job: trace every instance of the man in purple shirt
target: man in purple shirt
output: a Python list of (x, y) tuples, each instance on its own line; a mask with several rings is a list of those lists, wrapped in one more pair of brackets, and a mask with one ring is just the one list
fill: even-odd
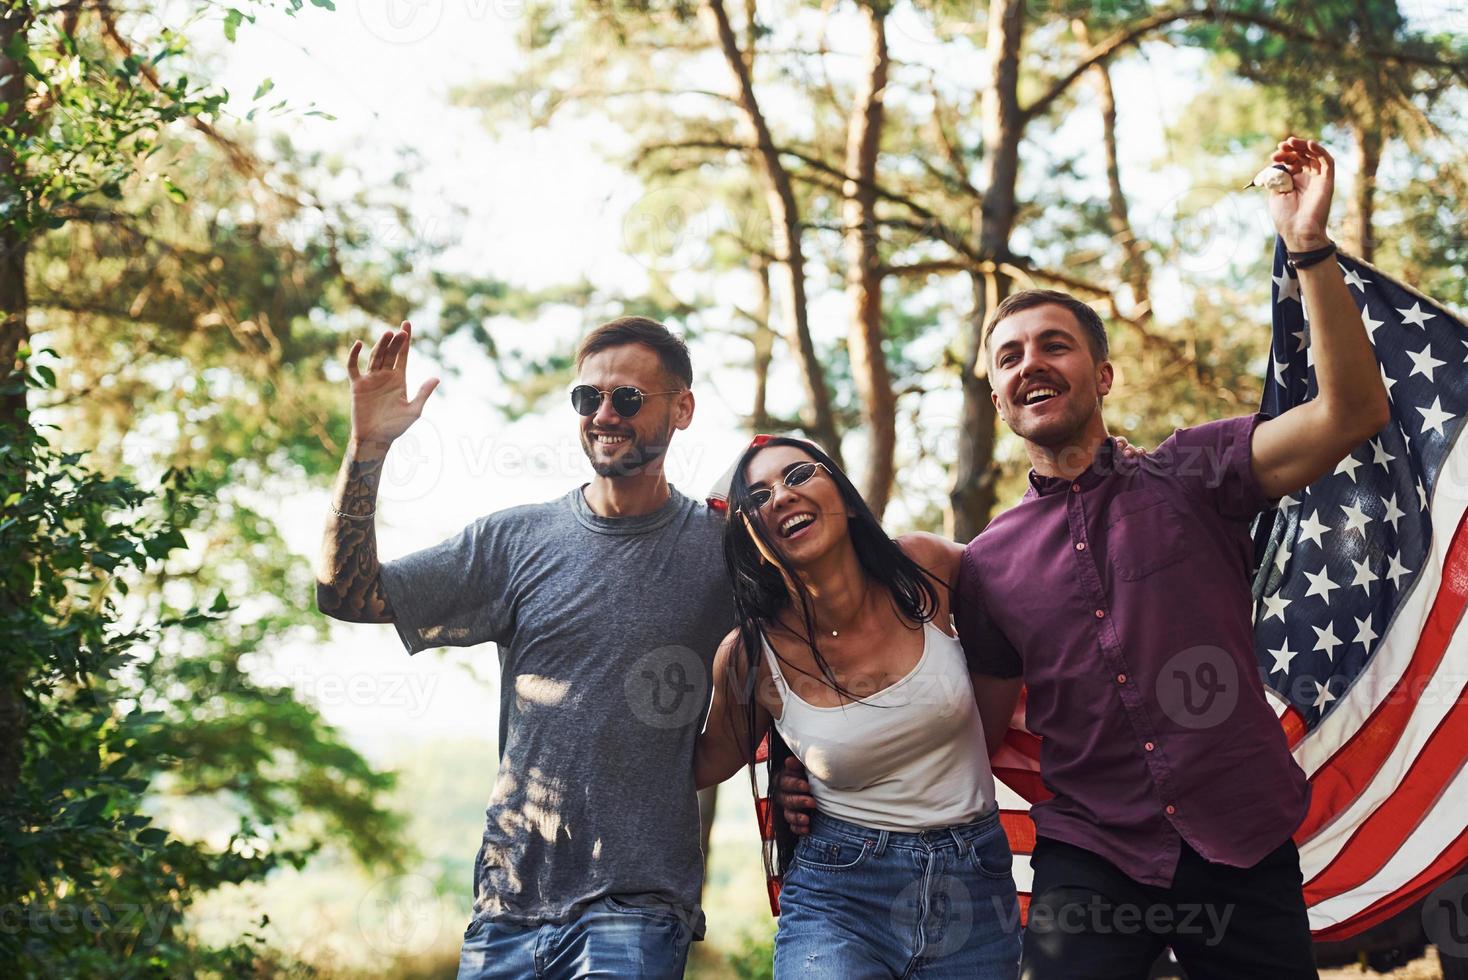
[(996, 407), (1031, 456), (1030, 487), (1021, 503), (997, 518), (965, 551), (956, 606), (961, 637), (977, 672), (994, 677), (985, 710), (1011, 709), (1024, 682), (1028, 728), (1042, 737), (1041, 776), (1053, 797), (1032, 808), (1038, 836), (1022, 974), (1034, 980), (1145, 977), (1150, 962), (1169, 944), (1192, 977), (1316, 977), (1294, 833), (1305, 813), (1310, 789), (1263, 694), (1252, 647), (1250, 522), (1258, 512), (1321, 477), (1389, 420), (1387, 399), (1368, 338), (1325, 233), (1334, 163), (1319, 143), (1290, 138), (1273, 155), (1294, 174), (1294, 190), (1270, 195), (1269, 211), (1293, 261), (1309, 317), (1319, 397), (1273, 419), (1261, 415), (1223, 420), (1176, 432), (1143, 461), (1115, 453), (1100, 407), (1114, 377), (1102, 324), (1091, 308), (1063, 294), (1035, 291), (1013, 295), (996, 309), (985, 334)]
[[(1273, 419), (1252, 415), (1180, 430), (1144, 459), (1130, 460), (1109, 436), (1100, 406), (1113, 381), (1104, 326), (1090, 307), (1062, 293), (1028, 290), (998, 305), (985, 331), (990, 373), (998, 413), (1025, 444), (1032, 464), (1028, 493), (968, 546), (962, 561), (954, 610), (984, 716), (1008, 717), (1025, 685), (1027, 727), (1042, 738), (1041, 776), (1052, 797), (1031, 809), (1038, 833), (1022, 970), (1025, 980), (1143, 978), (1163, 947), (1171, 946), (1192, 979), (1316, 977), (1298, 858), (1291, 837), (1305, 813), (1309, 787), (1263, 694), (1252, 648), (1249, 523), (1258, 512), (1321, 477), (1389, 420), (1387, 398), (1367, 335), (1325, 233), (1333, 186), (1333, 160), (1320, 144), (1290, 137), (1272, 157), (1293, 175), (1294, 190), (1271, 194), (1268, 210), (1291, 256), (1309, 316), (1319, 397)], [(800, 830), (801, 782), (787, 774), (780, 786), (787, 818)]]

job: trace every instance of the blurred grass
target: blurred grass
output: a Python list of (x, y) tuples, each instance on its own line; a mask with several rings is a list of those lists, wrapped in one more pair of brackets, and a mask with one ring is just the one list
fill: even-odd
[[(392, 805), (406, 815), (418, 855), (404, 874), (389, 876), (362, 871), (341, 851), (325, 851), (300, 871), (280, 871), (263, 884), (225, 889), (195, 906), (189, 922), (202, 937), (223, 940), (254, 930), (267, 938), (271, 946), (314, 967), (325, 980), (426, 980), (455, 977), (459, 946), (472, 906), (472, 862), (482, 835), (485, 803), (495, 776), (497, 754), (493, 742), (467, 739), (425, 741), (375, 762), (399, 774)], [(687, 976), (696, 980), (769, 977), (774, 920), (769, 912), (748, 779), (742, 771), (722, 787), (715, 821), (704, 904), (707, 921), (706, 941), (693, 944)], [(270, 921), (263, 929), (258, 925), (265, 914)]]

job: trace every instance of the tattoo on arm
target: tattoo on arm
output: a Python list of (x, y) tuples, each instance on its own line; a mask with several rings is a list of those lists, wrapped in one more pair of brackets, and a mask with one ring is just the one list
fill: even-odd
[[(326, 615), (349, 622), (386, 623), (393, 621), (393, 612), (381, 584), (375, 534), (375, 518), (355, 519), (330, 513), (327, 522), (317, 586), (317, 606)], [(333, 504), (336, 510), (349, 515), (370, 515), (374, 513), (384, 458), (358, 460), (349, 451), (338, 478)]]

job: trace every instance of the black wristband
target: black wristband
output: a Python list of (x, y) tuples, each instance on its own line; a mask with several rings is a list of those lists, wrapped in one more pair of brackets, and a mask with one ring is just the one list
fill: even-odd
[(1287, 265), (1296, 271), (1314, 266), (1337, 253), (1337, 247), (1335, 243), (1330, 243), (1320, 248), (1304, 252), (1287, 252)]

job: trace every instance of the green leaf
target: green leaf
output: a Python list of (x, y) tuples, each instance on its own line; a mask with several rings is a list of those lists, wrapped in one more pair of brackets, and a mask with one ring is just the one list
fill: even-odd
[(183, 203), (187, 201), (188, 197), (187, 193), (177, 186), (168, 178), (164, 176), (163, 183), (167, 194), (175, 203)]
[(226, 611), (229, 607), (228, 600), (224, 592), (220, 590), (215, 597), (209, 611), (217, 613)]
[(161, 828), (153, 827), (149, 827), (139, 832), (136, 839), (139, 843), (145, 846), (155, 847), (161, 845), (167, 838), (167, 832)]
[(312, 4), (317, 7), (326, 9), (332, 11), (336, 9), (333, 0), (311, 0)]
[(227, 13), (224, 22), (224, 33), (228, 41), (233, 42), (236, 40), (237, 32), (238, 28), (244, 19), (244, 14), (240, 9), (231, 8)]
[(274, 83), (272, 79), (268, 77), (261, 81), (252, 98), (257, 101), (274, 88)]

